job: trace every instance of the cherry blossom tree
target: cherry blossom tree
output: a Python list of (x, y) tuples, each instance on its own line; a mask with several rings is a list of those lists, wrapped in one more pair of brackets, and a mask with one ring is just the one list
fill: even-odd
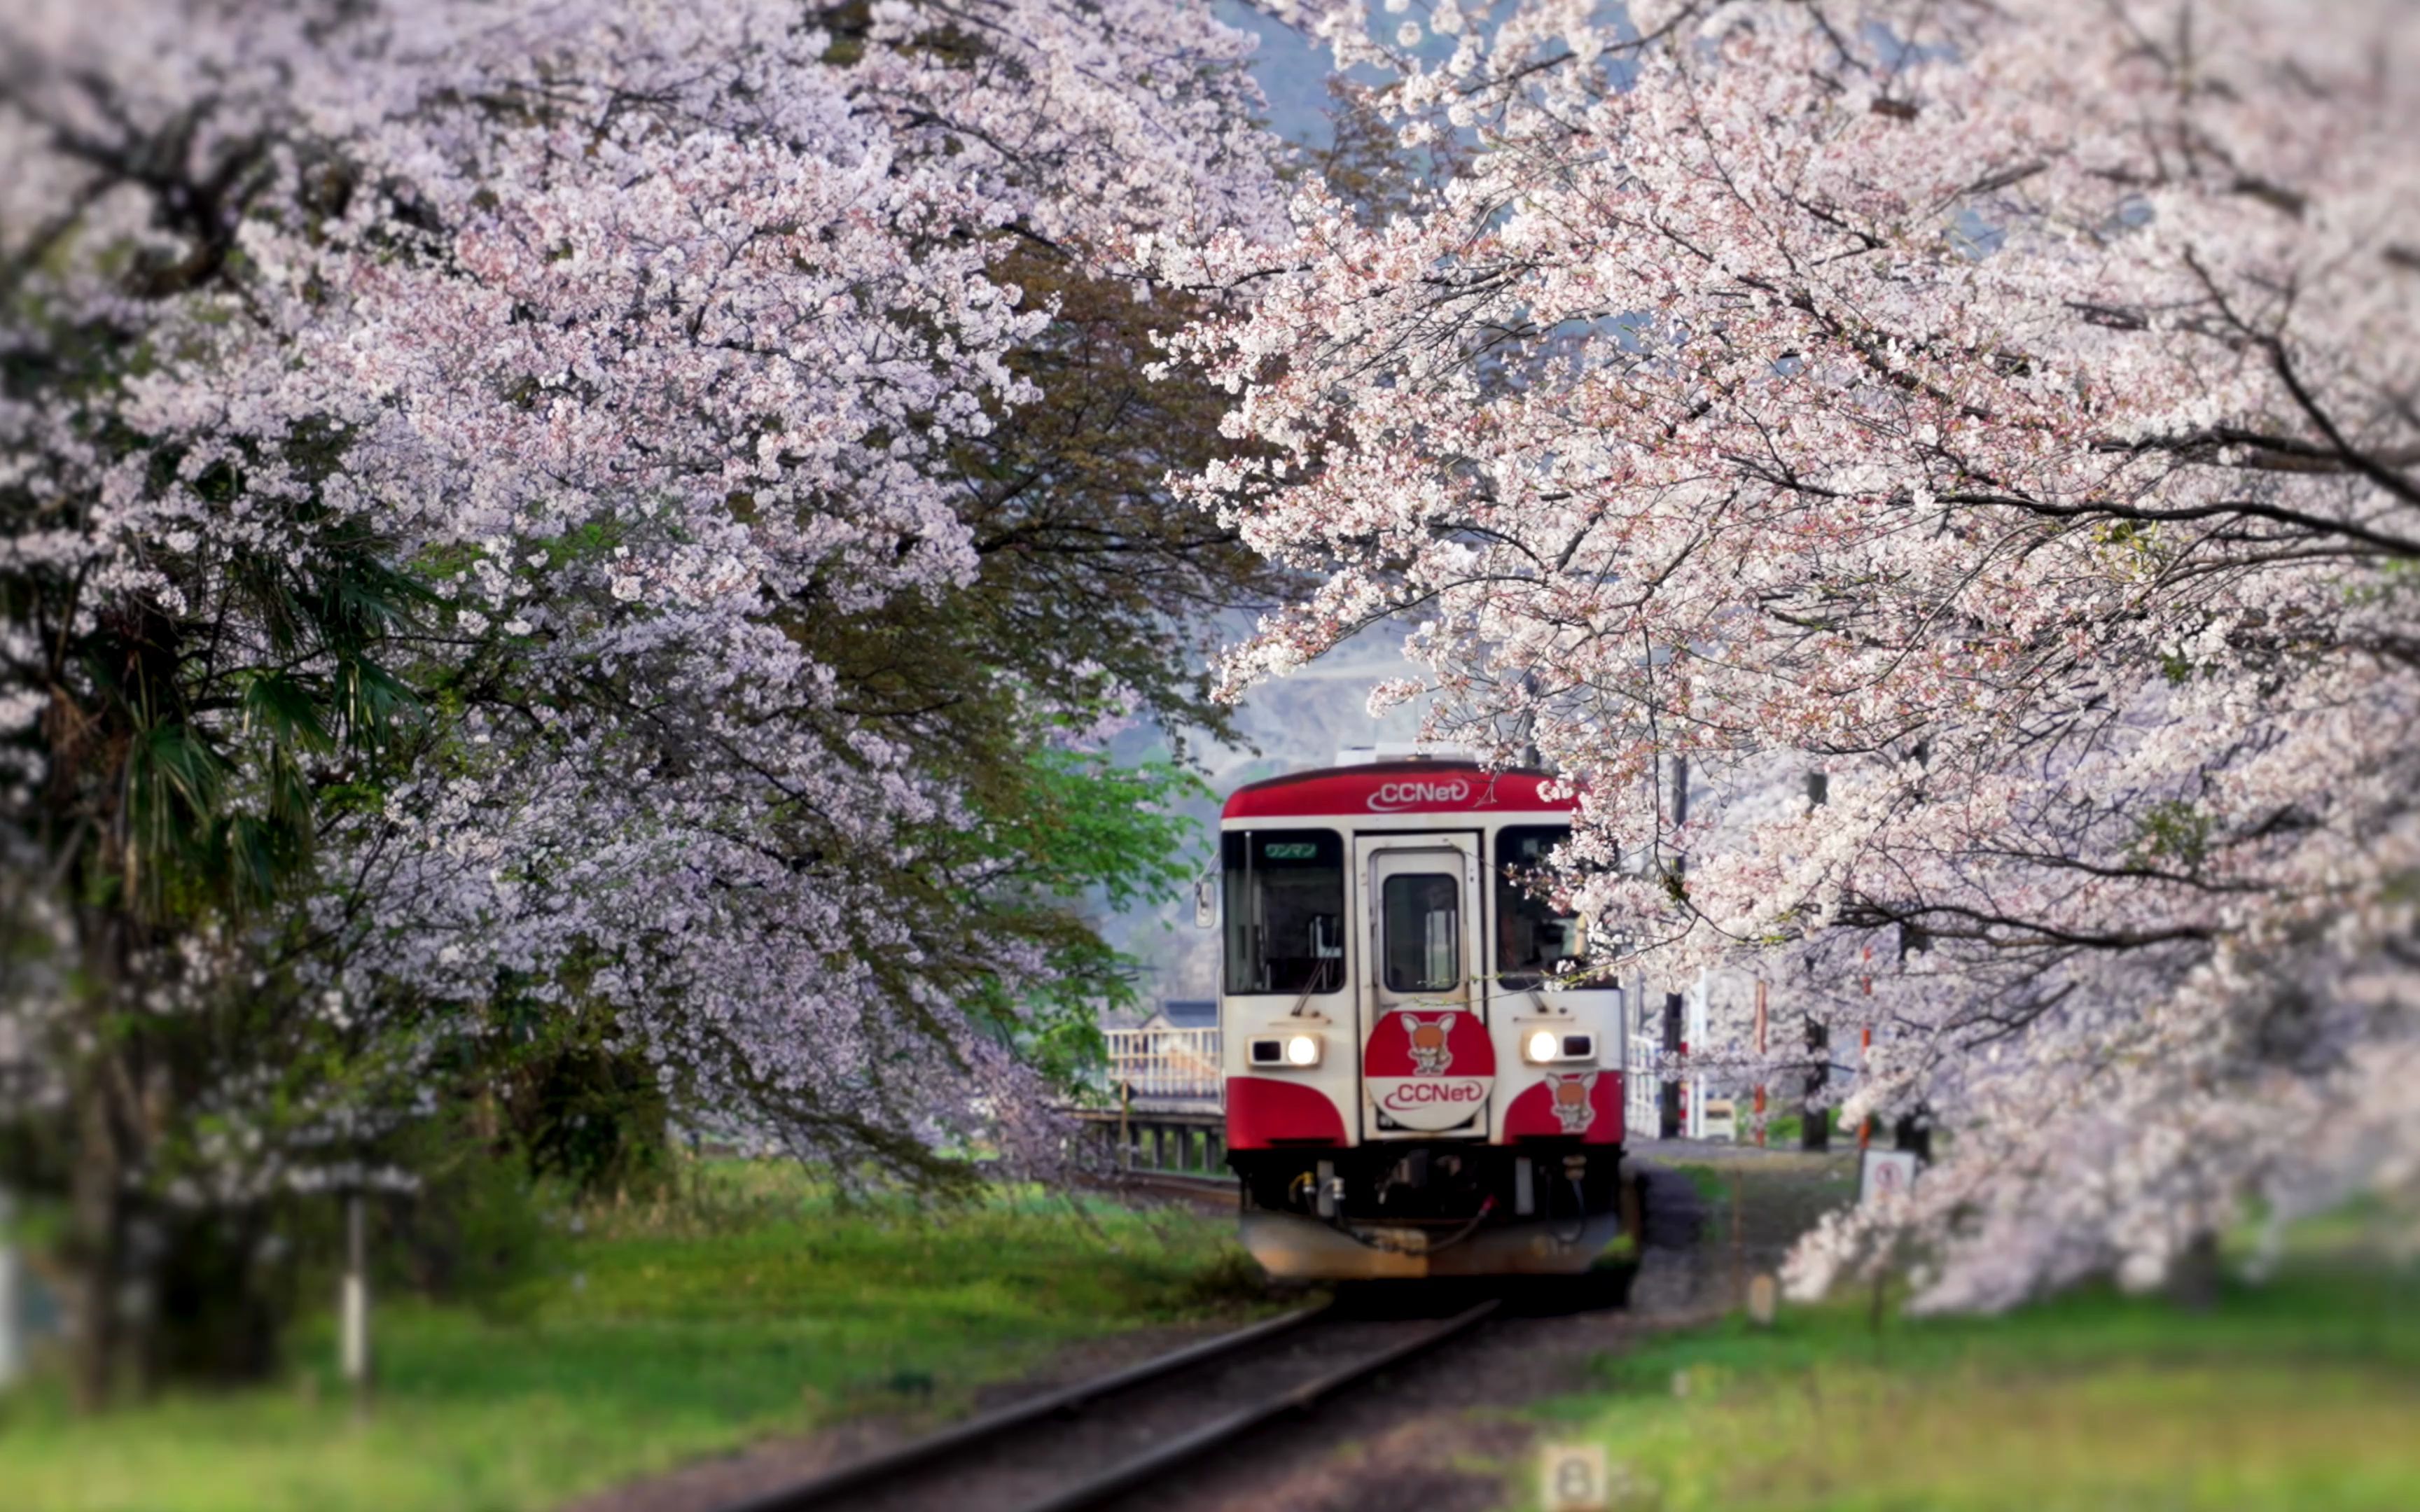
[[(1124, 656), (1031, 642), (956, 659), (949, 687), (892, 675), (916, 625), (1000, 585), (992, 530), (1022, 531), (1022, 562), (1081, 526), (1207, 601), (1260, 571), (1197, 524), (1156, 533), (1149, 489), (1081, 519), (1030, 504), (1065, 453), (994, 444), (1003, 420), (1077, 370), (1059, 294), (1026, 295), (1014, 272), (1038, 265), (1065, 286), (1148, 288), (1114, 247), (1137, 227), (1185, 238), (1270, 222), (1278, 201), (1240, 36), (1188, 0), (524, 5), (26, 1), (0, 15), (0, 842), (9, 849), (7, 1015), (26, 1045), (9, 1102), (71, 1197), (85, 1397), (105, 1393), (129, 1222), (254, 1210), (274, 1193), (406, 1180), (375, 1165), (381, 1132), (428, 1110), (444, 1073), (533, 1017), (597, 1022), (603, 1046), (643, 1057), (692, 1117), (798, 1150), (948, 1179), (950, 1149), (978, 1135), (1028, 1157), (1050, 1148), (1023, 1052), (1022, 995), (1083, 943), (1066, 915), (1084, 887), (1155, 886), (1148, 846), (1075, 846), (1045, 800), (1085, 774), (1086, 744), (1135, 707), (1185, 704)], [(1101, 623), (1164, 639), (1169, 623), (1130, 603)], [(1005, 490), (983, 464), (1021, 457), (1044, 475)]]
[[(1871, 1028), (1876, 1047), (1842, 1092), (1854, 1116), (1928, 1109), (1947, 1134), (1909, 1202), (1834, 1221), (1798, 1257), (1805, 1288), (1893, 1254), (1921, 1254), (1931, 1304), (1994, 1306), (2086, 1273), (2148, 1283), (2263, 1196), (2276, 1211), (2361, 1183), (2414, 1180), (2420, 756), (2420, 20), (2405, 3), (2310, 7), (2257, 0), (1636, 4), (1625, 18), (1571, 0), (1480, 9), (1391, 0), (1323, 18), (1340, 60), (1393, 71), (1371, 102), (1435, 171), (1400, 179), (1411, 208), (1381, 217), (1307, 185), (1284, 238), (1137, 239), (1168, 276), (1234, 299), (1175, 345), (1230, 390), (1232, 455), (1189, 486), (1256, 548), (1323, 580), (1230, 658), (1230, 687), (1283, 673), (1378, 616), (1413, 617), (1439, 736), (1544, 755), (1584, 795), (1564, 883), (1625, 956), (1661, 972), (1743, 964), (1830, 1031), (1836, 1059)], [(1685, 823), (1671, 801), (1676, 764), (1694, 789)]]

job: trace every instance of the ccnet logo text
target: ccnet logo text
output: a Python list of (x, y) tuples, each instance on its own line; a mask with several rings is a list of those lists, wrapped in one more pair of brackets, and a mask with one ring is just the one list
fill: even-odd
[(1389, 1087), (1377, 1098), (1381, 1107), (1399, 1112), (1426, 1106), (1470, 1104), (1482, 1101), (1486, 1094), (1486, 1084), (1481, 1079), (1451, 1079), (1448, 1080), (1405, 1080)]
[(1455, 779), (1445, 780), (1398, 780), (1385, 783), (1368, 799), (1367, 806), (1371, 811), (1394, 811), (1425, 807), (1459, 805), (1469, 797), (1472, 789), (1468, 779)]

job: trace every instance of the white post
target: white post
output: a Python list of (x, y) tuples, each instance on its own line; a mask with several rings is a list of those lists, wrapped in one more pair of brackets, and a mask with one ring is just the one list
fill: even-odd
[(13, 1216), (12, 1201), (5, 1190), (0, 1189), (0, 1388), (14, 1382), (23, 1368), (24, 1345), (21, 1334), (25, 1307), (18, 1251), (6, 1231)]
[(352, 1387), (357, 1403), (366, 1398), (370, 1376), (369, 1296), (366, 1274), (365, 1203), (358, 1190), (349, 1196), (347, 1209), (347, 1263), (342, 1285), (340, 1310), (341, 1369), (344, 1380)]

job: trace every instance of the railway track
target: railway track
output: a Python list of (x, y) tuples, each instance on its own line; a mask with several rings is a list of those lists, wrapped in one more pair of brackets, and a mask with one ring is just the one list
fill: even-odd
[(1215, 1175), (1137, 1169), (1129, 1169), (1102, 1180), (1101, 1186), (1109, 1191), (1129, 1191), (1178, 1196), (1203, 1200), (1219, 1200), (1231, 1206), (1237, 1200), (1238, 1183), (1233, 1174), (1222, 1173)]
[(919, 1512), (928, 1509), (998, 1508), (1001, 1512), (1076, 1512), (1107, 1504), (1216, 1448), (1235, 1443), (1267, 1424), (1303, 1412), (1483, 1323), (1501, 1304), (1486, 1300), (1446, 1317), (1367, 1317), (1328, 1306), (1304, 1309), (977, 1417), (816, 1478), (724, 1507), (720, 1512)]

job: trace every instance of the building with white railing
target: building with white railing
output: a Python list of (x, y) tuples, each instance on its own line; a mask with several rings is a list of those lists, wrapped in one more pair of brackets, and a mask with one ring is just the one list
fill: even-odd
[(1111, 1081), (1131, 1100), (1201, 1100), (1215, 1105), (1221, 1095), (1221, 1031), (1214, 1025), (1202, 1028), (1147, 1024), (1140, 1027), (1106, 1030)]

